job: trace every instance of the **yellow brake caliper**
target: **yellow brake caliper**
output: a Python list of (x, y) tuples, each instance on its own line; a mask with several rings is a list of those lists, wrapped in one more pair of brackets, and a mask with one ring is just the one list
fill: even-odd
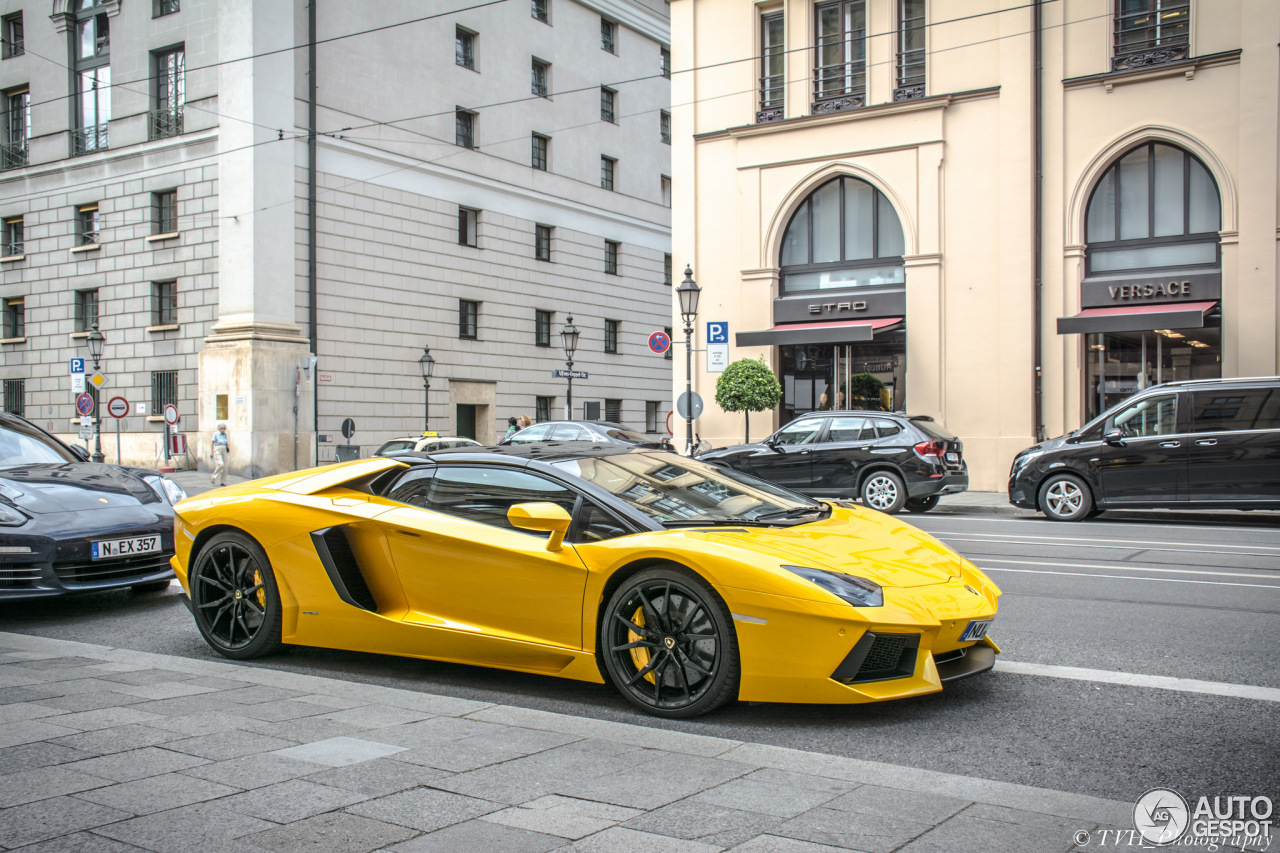
[[(630, 650), (633, 662), (639, 671), (649, 664), (652, 655), (648, 648), (636, 647)], [(641, 607), (634, 613), (631, 621), (635, 624), (642, 627), (645, 625), (643, 608)], [(636, 642), (645, 639), (629, 629), (627, 643)], [(652, 684), (656, 678), (652, 672), (643, 677)]]

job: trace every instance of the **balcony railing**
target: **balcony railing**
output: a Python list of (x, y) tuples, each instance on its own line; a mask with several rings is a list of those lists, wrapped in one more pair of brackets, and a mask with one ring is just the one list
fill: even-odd
[(19, 142), (0, 144), (0, 170), (8, 170), (28, 166), (28, 147), (26, 139)]
[(109, 124), (105, 123), (98, 125), (71, 130), (72, 142), (72, 156), (78, 156), (108, 149), (108, 132)]
[(154, 140), (180, 135), (184, 132), (183, 127), (183, 106), (175, 106), (153, 110), (149, 112), (149, 139)]

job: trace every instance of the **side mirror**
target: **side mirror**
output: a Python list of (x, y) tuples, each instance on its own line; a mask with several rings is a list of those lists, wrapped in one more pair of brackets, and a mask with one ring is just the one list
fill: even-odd
[(71, 452), (82, 461), (91, 461), (91, 454), (84, 448), (77, 444), (71, 444), (67, 445)]
[(572, 521), (571, 516), (559, 505), (548, 502), (533, 502), (512, 505), (507, 512), (508, 521), (516, 528), (525, 530), (551, 532), (546, 547), (548, 551), (558, 551), (562, 549), (562, 540)]
[(1113, 428), (1104, 434), (1103, 439), (1108, 445), (1117, 446), (1124, 446), (1124, 439), (1122, 431), (1117, 428)]
[(772, 437), (764, 441), (765, 446), (777, 453), (785, 453), (785, 449), (780, 446), (776, 439), (772, 438)]

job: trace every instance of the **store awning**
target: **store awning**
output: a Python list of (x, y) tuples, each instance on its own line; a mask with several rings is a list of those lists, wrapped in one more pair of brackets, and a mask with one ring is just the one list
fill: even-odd
[(874, 333), (887, 331), (903, 323), (903, 317), (859, 320), (780, 324), (766, 330), (736, 333), (736, 346), (745, 346), (803, 344), (842, 344), (873, 340)]
[(1116, 306), (1086, 309), (1074, 316), (1057, 318), (1057, 334), (1095, 333), (1200, 328), (1204, 327), (1206, 314), (1219, 304), (1215, 301), (1151, 304)]

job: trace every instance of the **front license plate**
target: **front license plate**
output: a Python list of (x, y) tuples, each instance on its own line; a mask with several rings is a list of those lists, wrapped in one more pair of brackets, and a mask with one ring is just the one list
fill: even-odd
[(983, 639), (986, 635), (993, 620), (971, 621), (960, 638), (961, 641), (977, 641)]
[(952, 462), (959, 462), (960, 458), (959, 453), (953, 452), (947, 452), (946, 457), (947, 461)]
[(160, 551), (160, 535), (151, 536), (115, 540), (97, 541), (91, 543), (92, 559), (114, 558), (140, 555)]

